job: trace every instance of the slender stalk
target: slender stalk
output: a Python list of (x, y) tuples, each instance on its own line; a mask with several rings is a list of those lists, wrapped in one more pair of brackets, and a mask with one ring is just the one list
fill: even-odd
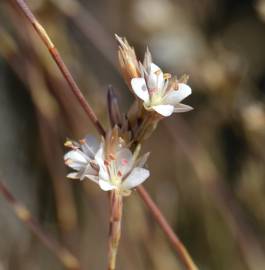
[(197, 266), (196, 266), (184, 245), (183, 244), (177, 236), (163, 215), (160, 210), (150, 196), (142, 186), (138, 186), (137, 190), (143, 200), (151, 212), (157, 222), (170, 241), (174, 248), (177, 252), (180, 260), (187, 270), (198, 270)]
[(95, 126), (99, 133), (104, 136), (105, 132), (96, 115), (91, 107), (85, 98), (81, 91), (64, 62), (57, 49), (53, 43), (45, 30), (42, 26), (38, 21), (27, 5), (24, 0), (14, 0), (17, 4), (20, 9), (32, 25), (43, 42), (49, 51), (52, 57), (56, 63), (61, 72), (68, 84), (71, 90), (76, 97), (87, 114), (91, 121)]
[[(80, 103), (80, 104), (89, 117), (91, 121), (95, 126), (101, 135), (105, 136), (105, 131), (103, 127), (100, 123), (98, 119), (93, 110), (84, 97), (81, 91), (75, 81), (70, 72), (64, 63), (58, 51), (52, 42), (45, 30), (37, 20), (27, 5), (24, 0), (12, 0), (15, 1), (19, 8), (23, 13), (32, 25), (48, 49), (50, 53), (71, 89), (74, 94)], [(178, 254), (180, 259), (183, 260), (183, 264), (186, 265), (186, 270), (193, 270), (198, 269), (193, 262), (187, 251), (184, 246), (180, 241), (173, 231), (158, 207), (144, 188), (145, 187), (140, 186), (137, 190), (156, 221), (161, 227), (170, 241), (174, 243), (173, 246)], [(177, 241), (173, 241), (174, 238), (179, 240)]]
[(116, 268), (116, 261), (119, 243), (120, 238), (121, 234), (121, 226), (122, 212), (123, 204), (122, 199), (123, 199), (119, 192), (120, 191), (112, 191), (110, 194), (110, 201), (111, 207), (110, 212), (111, 210), (110, 217), (109, 240), (109, 249), (108, 266), (108, 270), (115, 270)]
[(28, 226), (35, 236), (49, 249), (55, 254), (62, 263), (66, 269), (71, 270), (81, 270), (80, 265), (76, 257), (71, 254), (67, 249), (62, 246), (43, 230), (38, 223), (33, 217), (27, 208), (19, 202), (17, 200), (4, 184), (0, 180), (0, 192), (6, 200), (12, 207), (15, 213), (20, 220), (27, 226)]

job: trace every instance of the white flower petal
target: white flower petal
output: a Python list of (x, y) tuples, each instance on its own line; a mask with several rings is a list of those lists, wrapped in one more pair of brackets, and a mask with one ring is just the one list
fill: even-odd
[(128, 177), (123, 181), (121, 185), (123, 189), (131, 189), (141, 184), (150, 176), (150, 172), (146, 169), (138, 167), (134, 168)]
[(133, 155), (131, 151), (127, 148), (123, 148), (117, 153), (116, 158), (117, 158), (116, 163), (117, 171), (119, 171), (124, 175), (129, 172), (132, 166), (133, 162)]
[(170, 116), (174, 111), (174, 106), (170, 105), (155, 105), (157, 106), (152, 106), (152, 107), (155, 111), (163, 116)]
[(67, 173), (67, 178), (74, 179), (79, 179), (79, 174), (77, 172), (73, 172), (68, 174)]
[(153, 87), (154, 89), (155, 85), (158, 90), (162, 90), (162, 89), (164, 85), (164, 78), (162, 70), (156, 64), (152, 63), (151, 64), (151, 69), (149, 78), (149, 82), (152, 89)]
[(104, 154), (103, 144), (101, 144), (100, 147), (95, 156), (95, 159), (97, 163), (100, 167), (104, 166), (104, 157), (105, 159)]
[(79, 150), (72, 150), (64, 155), (64, 158), (66, 165), (75, 170), (79, 170), (83, 168), (83, 167), (87, 165), (90, 159), (84, 153)]
[(169, 93), (165, 98), (164, 97), (163, 104), (177, 105), (175, 104), (179, 103), (188, 96), (192, 93), (192, 92), (191, 88), (187, 85), (183, 83), (179, 83), (178, 86), (179, 87), (178, 90), (174, 90), (170, 92)]
[(193, 108), (191, 106), (180, 103), (178, 104), (174, 107), (174, 112), (177, 113), (187, 112), (193, 110)]
[(96, 138), (94, 136), (90, 136), (90, 135), (85, 137), (84, 142), (85, 143), (81, 144), (81, 147), (84, 153), (88, 155), (89, 157), (93, 159), (95, 155), (98, 150), (100, 145)]
[(69, 167), (77, 171), (81, 170), (87, 165), (84, 163), (74, 162), (70, 160), (68, 162), (67, 160), (65, 164)]
[(117, 153), (116, 155), (117, 161), (120, 161), (124, 159), (129, 160), (131, 160), (133, 156), (131, 151), (127, 148), (123, 147), (125, 148), (120, 149)]
[(103, 180), (99, 180), (99, 182), (98, 182), (101, 189), (105, 191), (107, 191), (111, 190), (116, 189), (116, 186), (115, 186), (108, 182)]
[(99, 179), (106, 181), (110, 180), (109, 179), (109, 175), (105, 166), (101, 166), (103, 167), (100, 167), (99, 174)]
[(151, 63), (151, 69), (150, 73), (154, 74), (159, 71), (163, 72), (162, 71), (161, 68), (157, 65), (153, 63)]
[(137, 96), (145, 102), (148, 102), (149, 100), (149, 95), (146, 83), (144, 78), (133, 78), (131, 81), (131, 85), (134, 92)]
[(64, 155), (64, 159), (67, 160), (71, 160), (82, 163), (86, 163), (89, 159), (79, 150), (72, 150), (70, 151)]
[(98, 151), (95, 156), (95, 159), (99, 167), (99, 179), (106, 181), (109, 180), (109, 176), (105, 165), (104, 162), (104, 152), (103, 145), (102, 143)]

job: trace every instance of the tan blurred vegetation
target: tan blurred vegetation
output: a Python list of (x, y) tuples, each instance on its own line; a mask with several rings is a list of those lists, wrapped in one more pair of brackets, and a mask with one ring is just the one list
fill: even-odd
[[(234, 1), (208, 0), (197, 1), (187, 0), (110, 0), (87, 1), (83, 0), (28, 0), (29, 5), (50, 34), (82, 90), (103, 123), (107, 126), (106, 101), (107, 84), (113, 84), (124, 111), (133, 100), (118, 70), (117, 51), (114, 33), (127, 37), (140, 58), (148, 44), (155, 62), (166, 71), (179, 75), (189, 73), (193, 95), (184, 102), (196, 108), (192, 112), (175, 115), (163, 121), (144, 147), (152, 152), (148, 164), (152, 175), (145, 185), (187, 247), (200, 269), (233, 270), (265, 270), (265, 109), (265, 1), (238, 0)], [(84, 269), (104, 269), (106, 264), (108, 225), (108, 205), (106, 195), (90, 182), (69, 181), (65, 176), (67, 171), (63, 162), (64, 147), (63, 143), (66, 138), (78, 139), (89, 133), (97, 133), (78, 104), (46, 50), (30, 26), (9, 1), (1, 1), (0, 6), (0, 165), (1, 175), (10, 189), (36, 216), (45, 229), (80, 257)], [(139, 198), (135, 193), (125, 200), (125, 214), (119, 258), (119, 269), (180, 269), (177, 256)], [(28, 230), (14, 215), (8, 204), (0, 197), (0, 270), (63, 269), (58, 261)]]

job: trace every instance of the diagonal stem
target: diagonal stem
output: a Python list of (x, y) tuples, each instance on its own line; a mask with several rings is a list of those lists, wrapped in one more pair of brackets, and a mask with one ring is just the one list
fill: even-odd
[(187, 270), (198, 270), (187, 250), (181, 241), (177, 236), (167, 221), (158, 207), (152, 199), (148, 193), (143, 187), (144, 186), (140, 186), (136, 188), (138, 192), (141, 197), (159, 225), (164, 232), (174, 248), (177, 252), (180, 260)]
[[(87, 114), (91, 121), (95, 126), (98, 132), (103, 136), (105, 136), (105, 131), (103, 127), (100, 123), (92, 108), (86, 100), (71, 74), (69, 70), (64, 63), (58, 51), (45, 30), (37, 20), (27, 5), (24, 0), (13, 0), (32, 25), (43, 42), (46, 46), (68, 84), (71, 90), (74, 94), (80, 103), (82, 107)], [(194, 270), (198, 269), (195, 265), (187, 251), (170, 226), (163, 215), (160, 210), (143, 186), (139, 186), (137, 190), (156, 221), (161, 227), (165, 234), (171, 242), (176, 251), (179, 255), (179, 257), (185, 266), (187, 270)]]
[(27, 5), (24, 0), (15, 0), (15, 1), (20, 9), (32, 25), (43, 42), (49, 51), (52, 57), (56, 63), (61, 72), (68, 84), (71, 90), (76, 97), (87, 114), (91, 121), (95, 126), (99, 133), (104, 136), (105, 132), (103, 127), (100, 123), (96, 115), (91, 107), (85, 98), (70, 72), (57, 49), (53, 43), (45, 30), (42, 26), (38, 21)]
[(40, 239), (43, 244), (55, 254), (62, 263), (66, 269), (71, 270), (81, 270), (79, 262), (76, 257), (73, 256), (67, 249), (62, 246), (57, 242), (48, 234), (42, 229), (38, 223), (33, 217), (27, 208), (19, 202), (17, 200), (4, 184), (0, 180), (0, 192), (8, 203), (11, 205), (15, 213), (20, 220), (27, 226), (28, 226), (35, 236)]

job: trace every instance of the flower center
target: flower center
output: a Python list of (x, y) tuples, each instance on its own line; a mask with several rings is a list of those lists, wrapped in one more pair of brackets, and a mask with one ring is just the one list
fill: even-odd
[(160, 93), (157, 93), (153, 95), (151, 99), (151, 105), (153, 106), (161, 104), (162, 100), (162, 97)]
[(108, 174), (109, 176), (109, 180), (113, 185), (118, 186), (121, 184), (124, 173), (123, 175), (122, 169), (123, 167), (128, 165), (128, 160), (123, 158), (123, 159), (120, 160), (120, 165), (117, 164), (117, 160), (115, 156), (116, 155), (110, 155), (110, 156), (109, 160), (105, 160), (104, 163), (105, 166)]

